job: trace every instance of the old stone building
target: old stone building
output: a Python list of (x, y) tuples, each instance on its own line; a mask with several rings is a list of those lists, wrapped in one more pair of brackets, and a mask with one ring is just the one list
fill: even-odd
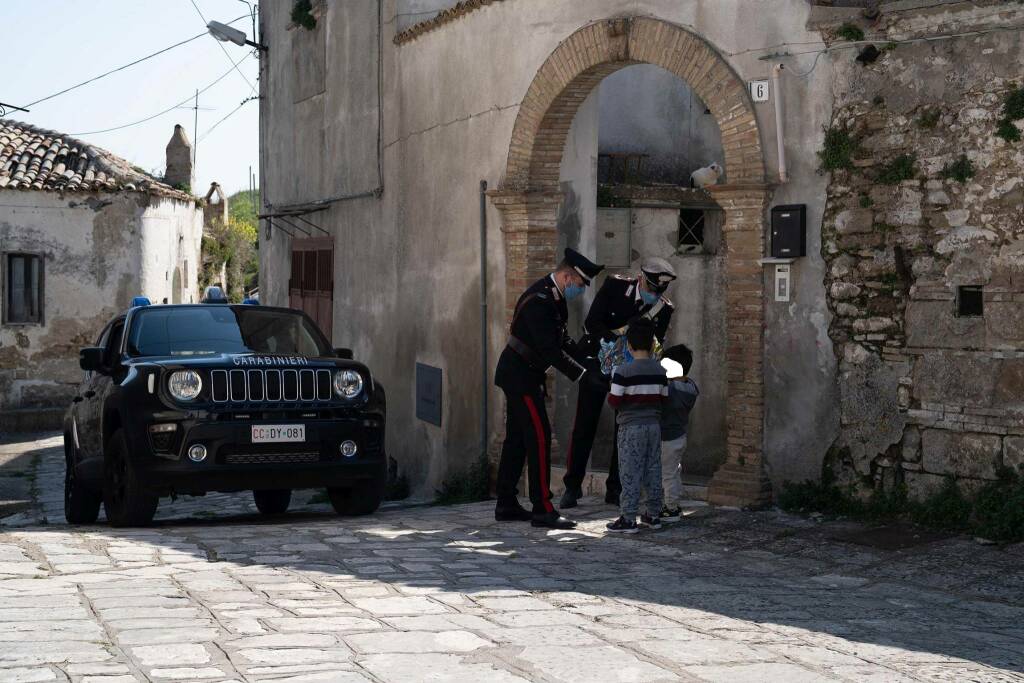
[[(78, 348), (93, 344), (104, 325), (136, 296), (145, 295), (155, 302), (189, 302), (197, 299), (197, 274), (203, 218), (197, 199), (135, 168), (109, 152), (61, 134), (10, 120), (0, 120), (0, 277), (2, 281), (2, 321), (0, 325), (0, 431), (56, 426), (82, 376), (78, 364)], [(190, 159), (174, 136), (167, 155)]]
[[(505, 343), (509, 312), (522, 289), (553, 266), (562, 246), (571, 245), (607, 261), (612, 272), (630, 272), (646, 254), (670, 258), (681, 276), (669, 293), (677, 308), (669, 340), (693, 345), (702, 398), (695, 414), (688, 474), (709, 478), (708, 499), (723, 503), (764, 503), (785, 481), (819, 477), (824, 464), (858, 486), (905, 483), (922, 496), (940, 474), (981, 480), (1020, 456), (1019, 384), (1011, 380), (1022, 351), (1013, 288), (1018, 286), (1020, 144), (1001, 139), (1023, 124), (1002, 109), (1024, 64), (1020, 35), (1024, 6), (993, 1), (810, 2), (806, 0), (586, 0), (393, 0), (313, 3), (311, 28), (292, 23), (290, 0), (262, 1), (262, 79), (263, 221), (260, 232), (262, 300), (300, 306), (314, 313), (340, 346), (352, 346), (389, 388), (388, 450), (421, 493), (433, 490), (497, 447), (503, 429), (501, 395), (490, 385), (494, 361)], [(804, 206), (807, 255), (771, 259), (771, 208)], [(575, 388), (553, 379), (551, 399), (557, 442), (567, 442)], [(689, 173), (714, 161), (725, 170), (716, 186), (690, 190)], [(572, 311), (577, 332), (589, 298)], [(959, 183), (962, 158), (975, 175)]]

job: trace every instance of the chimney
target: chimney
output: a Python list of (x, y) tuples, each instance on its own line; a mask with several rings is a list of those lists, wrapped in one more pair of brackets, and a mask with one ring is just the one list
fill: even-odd
[(166, 168), (164, 182), (179, 189), (187, 188), (190, 193), (193, 183), (192, 146), (183, 127), (175, 124), (174, 132), (166, 148)]
[(205, 202), (203, 207), (204, 217), (204, 228), (208, 229), (214, 226), (216, 223), (227, 224), (229, 216), (229, 206), (227, 198), (218, 182), (213, 182), (208, 192), (205, 197)]

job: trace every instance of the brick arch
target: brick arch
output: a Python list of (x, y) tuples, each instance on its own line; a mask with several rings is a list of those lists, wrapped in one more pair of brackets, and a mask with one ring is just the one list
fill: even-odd
[(746, 89), (742, 81), (720, 54), (702, 38), (684, 28), (651, 18), (622, 18), (593, 23), (578, 30), (559, 45), (540, 68), (523, 99), (513, 130), (503, 188), (530, 191), (557, 189), (559, 168), (566, 137), (577, 109), (597, 84), (610, 74), (629, 65), (643, 63), (660, 66), (685, 81), (711, 110), (721, 132), (726, 177), (730, 184), (764, 183), (765, 167), (756, 117)]
[(560, 202), (559, 173), (567, 135), (579, 106), (602, 79), (628, 65), (644, 63), (657, 65), (682, 78), (707, 105), (720, 128), (727, 184), (713, 188), (710, 193), (725, 211), (724, 229), (727, 357), (727, 458), (710, 483), (709, 501), (733, 505), (761, 504), (772, 498), (763, 466), (763, 418), (764, 295), (762, 266), (765, 208), (767, 200), (764, 159), (756, 117), (744, 84), (723, 57), (705, 40), (682, 27), (647, 17), (608, 18), (581, 28), (560, 43), (537, 72), (522, 101), (513, 130), (505, 173), (500, 188), (490, 193), (493, 203), (501, 210), (506, 254), (506, 314), (509, 318), (521, 291), (552, 268), (557, 258), (557, 214)]

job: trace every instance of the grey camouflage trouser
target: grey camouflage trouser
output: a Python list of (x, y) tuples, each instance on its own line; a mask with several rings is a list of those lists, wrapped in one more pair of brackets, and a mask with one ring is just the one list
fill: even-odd
[(650, 517), (660, 515), (663, 504), (663, 497), (661, 475), (661, 438), (660, 425), (655, 424), (647, 425), (620, 425), (618, 432), (618, 444), (619, 474), (622, 487), (620, 498), (621, 515), (628, 519), (635, 520), (639, 510), (639, 503), (642, 488), (647, 493), (646, 512)]

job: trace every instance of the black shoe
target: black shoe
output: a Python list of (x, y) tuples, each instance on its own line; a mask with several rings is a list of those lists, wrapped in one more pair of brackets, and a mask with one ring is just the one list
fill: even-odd
[(673, 508), (671, 508), (664, 506), (660, 516), (662, 522), (670, 523), (680, 521), (681, 517), (681, 507), (678, 506)]
[(639, 532), (639, 527), (636, 522), (632, 520), (627, 520), (625, 517), (621, 516), (613, 522), (608, 523), (606, 527), (610, 532), (630, 534), (635, 534)]
[(578, 499), (582, 497), (582, 492), (580, 489), (566, 488), (566, 489), (560, 501), (560, 508), (569, 508), (576, 507), (578, 503)]
[(641, 525), (646, 526), (654, 530), (660, 530), (662, 527), (661, 519), (660, 516), (651, 516), (644, 514), (646, 515), (641, 515)]
[(606, 492), (605, 503), (611, 505), (618, 507), (620, 503), (620, 496), (619, 492), (609, 491)]
[(574, 529), (578, 523), (561, 516), (555, 511), (550, 513), (534, 514), (531, 521), (532, 527), (539, 527), (557, 529)]
[(500, 522), (519, 521), (530, 521), (533, 517), (532, 513), (518, 504), (513, 505), (495, 507), (495, 520)]

